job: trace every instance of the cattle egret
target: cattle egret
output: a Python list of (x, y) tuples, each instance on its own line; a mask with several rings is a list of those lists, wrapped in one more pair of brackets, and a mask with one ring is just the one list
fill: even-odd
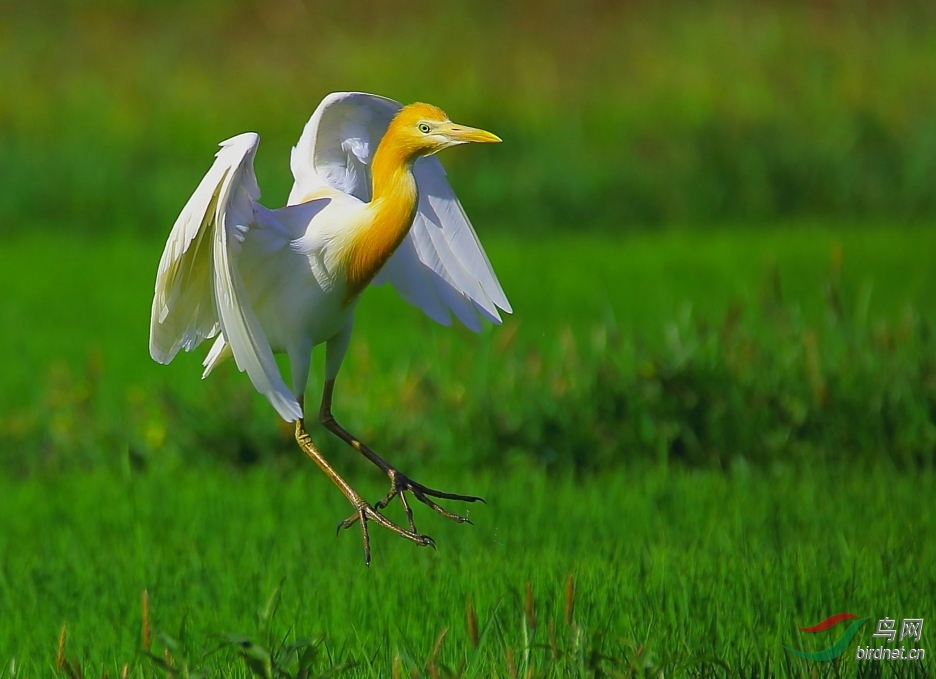
[[(410, 480), (337, 423), (331, 412), (335, 380), (349, 344), (356, 306), (366, 286), (391, 283), (405, 300), (421, 309), (432, 319), (448, 326), (452, 314), (469, 329), (480, 331), (483, 319), (500, 324), (499, 309), (509, 313), (511, 308), (482, 247), (435, 154), (442, 149), (470, 142), (500, 142), (491, 132), (453, 123), (441, 109), (421, 102), (405, 106), (384, 97), (362, 93), (332, 93), (321, 102), (304, 129), (289, 161), (295, 181), (286, 206), (272, 211), (259, 204), (260, 193), (253, 166), (259, 135), (245, 132), (222, 143), (215, 160), (176, 220), (159, 263), (150, 326), (150, 354), (158, 363), (169, 363), (181, 348), (190, 351), (206, 339), (216, 338), (205, 359), (203, 378), (230, 356), (286, 422), (295, 422), (295, 437), (300, 447), (342, 491), (355, 509), (337, 530), (361, 522), (366, 564), (370, 562), (368, 522), (374, 522), (422, 546), (435, 546), (433, 539), (417, 531), (406, 492), (439, 514), (460, 523), (468, 518), (447, 511), (430, 498), (475, 502), (481, 498), (437, 491)], [(325, 381), (319, 413), (320, 423), (379, 467), (391, 479), (389, 492), (372, 506), (336, 473), (307, 433), (304, 422), (304, 399), (313, 347), (325, 343)], [(398, 497), (410, 524), (407, 530), (380, 513)], [(272, 354), (287, 353), (293, 389), (287, 387)]]

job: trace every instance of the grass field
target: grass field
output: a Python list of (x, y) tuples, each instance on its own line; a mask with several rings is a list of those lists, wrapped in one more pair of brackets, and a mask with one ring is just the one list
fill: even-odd
[[(901, 327), (933, 317), (932, 229), (875, 227), (838, 229), (813, 224), (772, 229), (692, 231), (615, 238), (562, 236), (543, 244), (492, 234), (485, 240), (517, 311), (506, 326), (479, 336), (427, 324), (388, 291), (370, 290), (341, 384), (338, 415), (416, 478), (443, 488), (484, 494), (489, 504), (470, 508), (474, 527), (450, 525), (427, 512), (417, 513), (419, 526), (437, 539), (440, 551), (422, 550), (376, 531), (372, 568), (364, 568), (358, 533), (333, 538), (333, 526), (349, 512), (338, 492), (304, 460), (245, 378), (230, 370), (201, 383), (196, 355), (168, 368), (151, 365), (145, 351), (146, 319), (158, 243), (130, 240), (72, 241), (53, 254), (39, 238), (19, 237), (0, 256), (5, 327), (2, 351), (19, 358), (4, 372), (3, 471), (0, 475), (0, 654), (7, 677), (53, 672), (60, 628), (67, 626), (65, 653), (91, 675), (117, 676), (126, 662), (135, 677), (162, 670), (141, 655), (141, 594), (147, 589), (155, 652), (163, 653), (156, 629), (176, 637), (184, 620), (190, 649), (173, 651), (178, 664), (240, 633), (258, 644), (326, 635), (316, 668), (353, 664), (346, 676), (424, 675), (464, 669), (464, 676), (529, 676), (695, 675), (744, 676), (874, 673), (849, 658), (818, 666), (788, 655), (780, 644), (812, 650), (818, 643), (795, 630), (841, 610), (878, 617), (927, 617), (936, 586), (927, 564), (934, 561), (933, 466), (925, 431), (910, 462), (889, 446), (827, 451), (807, 428), (770, 455), (763, 450), (735, 450), (714, 467), (705, 455), (686, 466), (674, 449), (660, 457), (618, 440), (616, 457), (595, 468), (575, 463), (576, 430), (606, 428), (614, 418), (595, 391), (571, 419), (536, 417), (581, 398), (569, 369), (588, 372), (631, 361), (692, 366), (673, 341), (672, 328), (704, 340), (699, 324), (721, 328), (738, 303), (747, 304), (747, 331), (764, 344), (794, 342), (801, 353), (803, 332), (814, 331), (823, 358), (850, 340), (874, 361), (902, 358), (925, 372), (931, 345), (901, 337)], [(522, 436), (504, 446), (471, 416), (483, 406), (531, 419), (555, 450)], [(325, 441), (338, 466), (371, 498), (382, 493), (383, 481), (349, 451)], [(238, 677), (248, 672), (232, 646), (201, 661), (211, 673)], [(255, 615), (283, 577), (282, 598), (268, 637)], [(825, 405), (805, 405), (831, 421), (852, 415), (833, 399)], [(849, 320), (837, 322), (828, 294), (835, 280)], [(253, 458), (230, 448), (270, 444), (281, 453)], [(650, 404), (649, 421), (662, 429), (676, 414)], [(854, 375), (847, 360), (826, 366), (829, 380)], [(420, 383), (443, 389), (442, 405), (427, 405)], [(894, 676), (925, 676), (925, 663), (905, 663)], [(574, 615), (565, 613), (568, 575), (575, 580)], [(770, 319), (797, 311), (802, 319), (791, 326)], [(622, 344), (594, 342), (615, 327)], [(475, 644), (467, 622), (469, 601), (478, 624)], [(539, 355), (544, 371), (522, 372)], [(554, 382), (571, 379), (571, 399)], [(174, 416), (161, 398), (190, 412)], [(742, 388), (730, 381), (716, 387), (728, 393)], [(443, 630), (448, 633), (436, 656), (432, 649)], [(528, 582), (536, 624), (526, 609)], [(871, 621), (858, 639), (869, 645)]]
[[(117, 675), (126, 661), (140, 677), (141, 591), (149, 590), (151, 624), (175, 637), (183, 619), (195, 651), (210, 650), (227, 634), (245, 634), (257, 643), (265, 641), (254, 617), (282, 577), (286, 580), (273, 634), (291, 640), (325, 634), (331, 663), (355, 662), (347, 676), (387, 677), (397, 655), (405, 668), (424, 671), (439, 633), (449, 631), (438, 657), (439, 666), (467, 668), (464, 676), (509, 676), (508, 647), (519, 667), (528, 653), (536, 676), (610, 676), (614, 663), (597, 660), (598, 652), (639, 673), (671, 675), (694, 674), (741, 676), (855, 674), (856, 661), (846, 656), (832, 668), (787, 656), (780, 644), (815, 651), (818, 642), (795, 631), (842, 609), (877, 618), (926, 617), (936, 586), (932, 575), (934, 515), (932, 474), (900, 475), (887, 468), (830, 471), (786, 466), (771, 470), (615, 472), (577, 482), (527, 470), (495, 475), (466, 469), (458, 474), (419, 469), (423, 480), (486, 495), (489, 505), (471, 509), (475, 527), (450, 525), (422, 511), (417, 524), (438, 539), (439, 551), (420, 549), (375, 531), (373, 565), (365, 569), (358, 532), (333, 537), (333, 526), (349, 512), (346, 503), (322, 476), (308, 469), (283, 474), (261, 468), (234, 474), (217, 469), (185, 468), (143, 475), (80, 474), (56, 479), (0, 480), (5, 509), (0, 518), (0, 544), (6, 556), (0, 584), (0, 654), (32, 676), (48, 673), (54, 662), (60, 626), (68, 625), (67, 655), (95, 674)], [(203, 663), (224, 676), (240, 676), (243, 671), (230, 648)], [(571, 573), (575, 582), (574, 616), (566, 613), (566, 579)], [(528, 582), (534, 599), (536, 624), (524, 626)], [(473, 643), (466, 618), (469, 601), (477, 617), (479, 643)], [(893, 676), (924, 676), (923, 665), (908, 663)], [(375, 478), (357, 476), (371, 497), (383, 490)], [(557, 659), (548, 645), (553, 626)], [(604, 667), (605, 675), (575, 665)], [(858, 639), (871, 644), (868, 628)]]
[[(315, 1), (0, 0), (0, 636), (0, 679), (19, 677), (545, 677), (931, 677), (933, 661), (857, 662), (854, 649), (883, 643), (871, 636), (879, 619), (924, 618), (920, 650), (933, 650), (936, 453), (936, 79), (936, 4), (926, 0), (875, 1), (437, 2)], [(332, 534), (350, 507), (297, 449), (291, 432), (230, 362), (201, 382), (201, 350), (159, 367), (147, 355), (147, 331), (155, 268), (169, 228), (221, 140), (249, 129), (262, 135), (256, 167), (266, 206), (282, 205), (289, 185), (287, 152), (318, 100), (330, 90), (358, 90), (439, 104), (457, 120), (495, 131), (506, 143), (444, 155), (448, 176), (474, 221), (516, 312), (482, 334), (436, 326), (386, 288), (367, 291), (337, 387), (335, 416), (405, 472), (430, 486), (486, 496), (463, 527), (417, 509), (417, 525), (439, 542), (434, 552), (373, 529), (374, 563), (365, 568), (359, 533)], [(868, 619), (839, 659), (808, 662), (782, 647), (814, 652), (831, 645), (846, 626), (811, 635), (797, 630), (843, 610)], [(372, 467), (316, 426), (311, 431), (340, 472), (371, 499), (386, 486)], [(308, 400), (317, 402), (323, 357), (317, 355)]]
[[(337, 412), (362, 434), (402, 448), (407, 455), (496, 464), (503, 449), (527, 451), (564, 445), (570, 450), (601, 443), (607, 455), (656, 458), (658, 447), (671, 447), (666, 431), (687, 418), (708, 418), (711, 441), (697, 426), (694, 435), (723, 464), (737, 454), (763, 461), (767, 447), (781, 457), (791, 455), (783, 431), (792, 426), (825, 455), (839, 450), (872, 458), (882, 452), (932, 461), (933, 430), (928, 413), (933, 396), (930, 333), (936, 274), (927, 262), (936, 245), (931, 228), (829, 228), (814, 224), (757, 230), (674, 231), (625, 237), (558, 235), (544, 242), (491, 235), (486, 240), (517, 312), (503, 329), (476, 337), (460, 329), (438, 328), (387, 290), (373, 289), (362, 303), (356, 335), (338, 387)], [(130, 443), (135, 455), (165, 457), (167, 447), (188, 460), (192, 449), (240, 447), (248, 458), (271, 448), (294, 452), (290, 433), (278, 430), (266, 404), (234, 370), (221, 370), (206, 384), (199, 380), (201, 356), (187, 354), (165, 369), (146, 356), (146, 317), (160, 244), (137, 240), (63, 240), (53, 252), (41, 238), (20, 237), (0, 255), (0, 286), (12, 292), (0, 305), (7, 332), (0, 338), (0, 350), (18, 358), (0, 377), (6, 412), (0, 430), (8, 444), (2, 454), (13, 467), (114, 462), (113, 447)], [(753, 418), (778, 442), (743, 437), (753, 428), (719, 434), (732, 420)], [(629, 425), (650, 418), (640, 431), (610, 430), (603, 442), (578, 437), (619, 420)], [(889, 431), (866, 431), (851, 420), (871, 425), (893, 413)], [(503, 418), (491, 417), (487, 409), (494, 402)], [(764, 411), (744, 410), (766, 398)], [(426, 421), (446, 422), (444, 427), (424, 427)]]

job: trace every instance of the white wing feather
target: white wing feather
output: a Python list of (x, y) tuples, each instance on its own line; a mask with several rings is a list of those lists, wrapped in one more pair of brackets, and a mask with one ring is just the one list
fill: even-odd
[(237, 267), (237, 256), (247, 231), (258, 226), (255, 215), (260, 194), (253, 168), (253, 160), (259, 140), (256, 134), (246, 133), (223, 142), (215, 161), (176, 221), (163, 254), (157, 276), (151, 320), (150, 351), (153, 359), (168, 364), (181, 348), (191, 350), (203, 340), (214, 336), (220, 330), (231, 349), (238, 368), (247, 373), (256, 389), (267, 397), (280, 415), (289, 422), (302, 417), (298, 402), (284, 383), (267, 340), (250, 304)]
[(291, 154), (290, 165), (295, 181), (288, 200), (288, 206), (303, 202), (309, 194), (323, 187), (335, 188), (367, 202), (371, 197), (369, 162), (392, 119), (402, 105), (391, 99), (372, 94), (339, 92), (327, 95), (312, 114)]
[[(410, 233), (373, 281), (374, 285), (391, 284), (406, 301), (420, 308), (433, 320), (446, 325), (451, 323), (451, 312), (471, 330), (480, 331), (482, 317), (500, 324), (498, 308), (511, 313), (511, 307), (483, 249), (437, 158), (418, 159), (414, 167), (419, 196), (418, 210)], [(401, 104), (390, 99), (365, 93), (333, 93), (323, 100), (307, 124), (291, 156), (291, 167), (295, 180), (289, 199), (290, 204), (301, 202), (321, 187), (328, 186), (347, 192), (367, 202), (371, 197), (369, 163), (378, 144)]]

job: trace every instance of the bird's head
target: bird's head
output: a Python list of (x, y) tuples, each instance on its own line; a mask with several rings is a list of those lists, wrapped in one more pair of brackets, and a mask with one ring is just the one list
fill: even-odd
[(492, 143), (502, 141), (499, 137), (487, 131), (454, 123), (448, 117), (445, 112), (433, 105), (422, 103), (414, 103), (403, 107), (396, 115), (387, 131), (387, 135), (409, 159), (430, 155), (448, 147), (471, 142)]

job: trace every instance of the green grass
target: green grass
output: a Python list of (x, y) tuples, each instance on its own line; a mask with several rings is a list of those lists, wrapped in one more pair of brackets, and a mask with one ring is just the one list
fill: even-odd
[[(834, 268), (840, 266), (842, 286), (854, 293), (867, 290), (867, 322), (896, 322), (910, 304), (926, 317), (936, 313), (936, 301), (928, 292), (936, 288), (936, 267), (929, 265), (936, 246), (936, 231), (928, 226), (896, 228), (891, 225), (834, 228), (814, 222), (755, 229), (686, 230), (612, 237), (569, 232), (544, 239), (525, 239), (484, 230), (482, 237), (516, 312), (506, 322), (515, 328), (520, 345), (534, 345), (555, 336), (565, 326), (583, 334), (609, 322), (627, 333), (638, 332), (654, 345), (662, 343), (666, 326), (688, 307), (703, 319), (722, 319), (734, 302), (757, 306), (777, 273), (786, 302), (801, 309), (809, 324), (819, 327), (826, 321), (827, 304), (823, 294)], [(162, 241), (124, 238), (91, 239), (33, 233), (8, 240), (0, 253), (0, 288), (8, 292), (0, 301), (0, 315), (7, 330), (0, 338), (2, 352), (19, 358), (0, 374), (0, 390), (20, 403), (41, 389), (50, 363), (63, 360), (74, 372), (84, 367), (90, 353), (102, 355), (105, 391), (120, 399), (126, 386), (172, 383), (174, 387), (202, 395), (211, 385), (198, 382), (200, 355), (183, 355), (167, 369), (153, 364), (147, 356), (148, 313)], [(364, 353), (379, 371), (411, 362), (414, 324), (428, 346), (452, 340), (460, 349), (479, 346), (472, 334), (437, 326), (400, 300), (390, 288), (370, 289), (359, 307), (355, 344), (342, 374), (354, 374)], [(832, 262), (840, 248), (841, 265)]]
[[(183, 676), (200, 665), (212, 676), (247, 676), (268, 651), (293, 645), (291, 676), (314, 676), (344, 667), (348, 677), (404, 677), (929, 676), (929, 663), (857, 663), (847, 655), (867, 644), (878, 618), (932, 617), (936, 471), (936, 239), (933, 3), (925, 2), (438, 3), (408, 0), (387, 13), (378, 2), (0, 2), (0, 328), (0, 679), (30, 676), (134, 676)], [(516, 312), (501, 327), (480, 334), (437, 326), (385, 289), (367, 291), (336, 393), (337, 417), (420, 482), (487, 497), (463, 527), (417, 509), (418, 526), (438, 539), (439, 551), (420, 549), (374, 528), (374, 564), (364, 568), (359, 534), (331, 535), (350, 508), (337, 490), (297, 451), (291, 433), (230, 363), (201, 382), (200, 351), (159, 367), (147, 356), (147, 326), (155, 269), (169, 225), (209, 164), (217, 141), (249, 129), (263, 134), (257, 167), (266, 205), (277, 207), (287, 196), (287, 152), (322, 94), (349, 88), (438, 103), (456, 119), (498, 132), (504, 145), (446, 156), (449, 177), (477, 226)], [(843, 610), (871, 618), (840, 661), (808, 664), (781, 647), (819, 650), (839, 633), (801, 634), (796, 629)], [(384, 481), (359, 457), (314, 425), (327, 457), (370, 499), (382, 496)], [(142, 592), (147, 591), (152, 657), (144, 654)], [(933, 653), (928, 625), (920, 646)]]
[[(614, 238), (568, 235), (540, 243), (493, 235), (485, 241), (516, 310), (504, 327), (476, 336), (461, 329), (437, 327), (387, 289), (370, 290), (360, 306), (355, 336), (338, 385), (336, 412), (355, 432), (417, 458), (496, 465), (516, 455), (581, 467), (607, 466), (619, 461), (681, 457), (693, 463), (726, 464), (738, 455), (761, 462), (790, 454), (876, 458), (884, 451), (898, 464), (931, 463), (936, 435), (929, 416), (934, 400), (931, 320), (936, 276), (928, 257), (936, 245), (932, 229), (872, 227), (841, 229), (804, 225), (775, 229), (688, 231)], [(124, 239), (99, 242), (63, 239), (51, 253), (44, 239), (21, 237), (0, 253), (0, 285), (11, 292), (0, 304), (7, 331), (0, 339), (0, 351), (17, 358), (0, 377), (6, 413), (0, 419), (1, 456), (15, 469), (114, 463), (113, 448), (129, 444), (133, 455), (152, 462), (168, 455), (188, 460), (194, 448), (230, 461), (258, 459), (274, 449), (293, 456), (293, 441), (247, 381), (227, 364), (206, 382), (199, 381), (201, 352), (182, 356), (169, 367), (158, 366), (147, 357), (147, 313), (160, 243)], [(316, 402), (319, 387), (313, 379), (309, 400)]]
[[(936, 588), (931, 569), (922, 567), (934, 558), (933, 475), (899, 475), (884, 466), (866, 472), (779, 466), (770, 471), (612, 473), (579, 482), (528, 471), (496, 476), (475, 470), (449, 475), (421, 469), (424, 481), (484, 494), (490, 504), (470, 510), (475, 526), (457, 526), (418, 510), (418, 524), (437, 538), (440, 550), (420, 549), (374, 528), (374, 564), (365, 569), (357, 530), (333, 537), (333, 526), (349, 512), (345, 500), (320, 474), (308, 468), (284, 474), (262, 468), (239, 474), (186, 467), (159, 473), (94, 473), (23, 480), (0, 478), (5, 510), (0, 516), (0, 548), (5, 556), (0, 584), (0, 658), (16, 661), (29, 674), (46, 673), (54, 661), (60, 626), (68, 626), (67, 653), (96, 675), (129, 663), (140, 676), (141, 590), (149, 590), (151, 625), (174, 636), (184, 618), (194, 648), (212, 649), (219, 634), (241, 633), (259, 639), (255, 614), (281, 578), (286, 578), (274, 631), (291, 639), (324, 634), (334, 663), (355, 662), (349, 676), (387, 677), (396, 655), (422, 669), (440, 632), (449, 630), (437, 660), (448, 667), (467, 666), (466, 676), (508, 676), (507, 646), (518, 664), (529, 641), (531, 662), (545, 676), (589, 676), (551, 658), (548, 627), (554, 624), (557, 649), (569, 651), (565, 587), (569, 573), (576, 582), (574, 617), (585, 647), (619, 660), (673, 671), (684, 661), (709, 658), (724, 661), (733, 676), (760, 676), (767, 669), (799, 677), (830, 668), (787, 656), (780, 644), (812, 650), (822, 643), (796, 631), (842, 609), (871, 617), (928, 617)], [(209, 658), (207, 665), (225, 676), (243, 676), (229, 651)], [(530, 582), (537, 624), (524, 641), (525, 584)], [(469, 600), (477, 616), (481, 644), (472, 645), (466, 615)], [(383, 489), (373, 475), (358, 483), (371, 496)], [(843, 657), (836, 670), (854, 677), (855, 661)], [(717, 665), (703, 665), (694, 670), (721, 675)], [(909, 662), (896, 676), (915, 676)], [(869, 624), (858, 639), (871, 644)]]
[[(439, 552), (419, 548), (374, 529), (374, 565), (364, 568), (359, 534), (331, 535), (349, 508), (339, 492), (303, 458), (244, 376), (227, 369), (202, 383), (194, 354), (167, 368), (152, 364), (146, 354), (146, 321), (159, 242), (123, 239), (60, 239), (54, 251), (40, 236), (13, 239), (0, 256), (4, 355), (17, 357), (2, 374), (5, 403), (0, 418), (0, 666), (30, 675), (52, 672), (60, 627), (67, 629), (66, 655), (89, 676), (118, 676), (124, 662), (140, 677), (160, 670), (141, 654), (141, 591), (149, 591), (152, 626), (177, 638), (183, 621), (190, 650), (174, 650), (177, 664), (236, 635), (270, 645), (254, 614), (285, 577), (272, 634), (278, 640), (325, 636), (316, 668), (354, 663), (347, 676), (387, 677), (394, 666), (428, 676), (464, 666), (464, 676), (521, 676), (586, 676), (593, 665), (635, 674), (759, 676), (865, 675), (870, 670), (846, 657), (832, 665), (815, 665), (787, 655), (780, 644), (817, 651), (822, 642), (795, 631), (842, 609), (873, 617), (855, 643), (872, 644), (871, 627), (879, 617), (927, 617), (935, 595), (933, 533), (932, 342), (927, 329), (933, 314), (932, 229), (812, 226), (749, 230), (674, 231), (617, 238), (572, 236), (540, 243), (493, 234), (484, 239), (516, 310), (506, 326), (481, 335), (431, 325), (385, 290), (368, 291), (338, 393), (338, 412), (345, 423), (423, 483), (486, 496), (488, 505), (470, 508), (475, 527), (457, 526), (417, 509), (418, 526), (438, 539)], [(381, 495), (384, 483), (366, 463), (315, 427), (331, 459), (369, 498)], [(214, 675), (247, 676), (231, 645), (203, 661)], [(566, 622), (565, 582), (572, 573), (576, 587), (574, 624)], [(924, 676), (928, 664), (906, 663), (894, 676)], [(467, 628), (469, 599), (481, 632), (476, 647)], [(528, 582), (536, 611), (536, 628), (525, 622)], [(811, 340), (821, 373), (809, 372)], [(759, 393), (782, 396), (756, 406)], [(166, 643), (153, 633), (157, 656)], [(435, 657), (436, 638), (449, 630)]]

